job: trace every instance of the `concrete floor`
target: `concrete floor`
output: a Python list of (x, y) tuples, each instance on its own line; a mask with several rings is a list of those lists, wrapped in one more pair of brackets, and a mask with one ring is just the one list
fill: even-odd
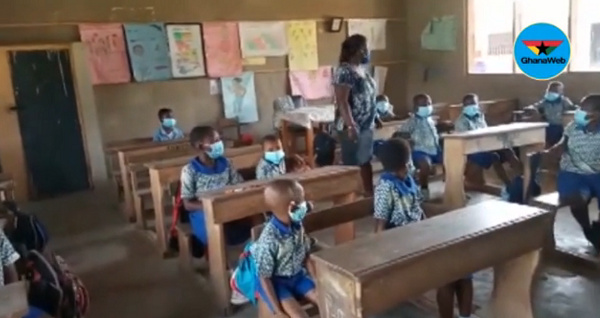
[[(200, 281), (180, 272), (175, 259), (161, 260), (148, 240), (127, 223), (117, 209), (115, 191), (101, 187), (92, 192), (83, 192), (55, 199), (27, 204), (23, 208), (35, 213), (46, 223), (51, 233), (51, 246), (60, 254), (65, 257), (76, 273), (80, 274), (91, 293), (91, 311), (87, 318), (173, 318), (219, 317), (212, 304), (212, 294), (206, 281)], [(534, 288), (536, 317), (551, 318), (575, 317), (580, 318), (597, 318), (600, 311), (600, 281), (597, 273), (579, 272), (585, 276), (572, 274), (545, 264), (541, 268)], [(381, 317), (436, 318), (433, 308), (433, 302), (430, 297), (417, 304), (405, 304)], [(491, 271), (484, 271), (476, 274), (476, 305), (484, 304), (489, 294), (491, 286)], [(235, 313), (234, 318), (257, 317), (255, 309), (248, 306)], [(372, 223), (367, 220), (359, 226), (362, 232), (372, 232)], [(319, 233), (326, 241), (330, 233)]]

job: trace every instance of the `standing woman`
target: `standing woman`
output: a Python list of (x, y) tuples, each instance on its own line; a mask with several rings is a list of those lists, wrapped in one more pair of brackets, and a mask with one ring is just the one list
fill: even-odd
[(370, 57), (366, 39), (363, 35), (356, 34), (349, 37), (342, 43), (339, 63), (334, 75), (334, 84), (336, 103), (335, 126), (340, 139), (342, 158), (343, 164), (359, 166), (364, 188), (368, 195), (373, 195), (373, 174), (371, 162), (376, 114), (376, 89), (374, 80), (364, 66), (369, 63)]

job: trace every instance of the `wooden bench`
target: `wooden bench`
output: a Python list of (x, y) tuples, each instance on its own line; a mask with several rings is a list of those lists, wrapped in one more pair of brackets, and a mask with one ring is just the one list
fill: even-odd
[(144, 144), (149, 144), (153, 141), (151, 137), (146, 137), (142, 138), (136, 138), (128, 140), (122, 140), (105, 143), (104, 148), (105, 162), (107, 169), (108, 177), (112, 179), (118, 191), (119, 199), (123, 198), (122, 197), (122, 189), (120, 173), (119, 169), (118, 156), (118, 150), (137, 145)]
[[(255, 181), (241, 184), (236, 186), (226, 187), (217, 191), (203, 193), (200, 197), (204, 208), (208, 238), (209, 266), (211, 281), (216, 291), (218, 306), (227, 313), (230, 309), (229, 300), (230, 294), (228, 273), (226, 267), (227, 262), (225, 253), (226, 247), (223, 228), (225, 223), (261, 214), (268, 210), (263, 198), (264, 187), (271, 181)], [(282, 177), (297, 179), (304, 187), (306, 199), (313, 201), (333, 200), (335, 204), (342, 204), (354, 201), (357, 193), (362, 192), (362, 183), (358, 167), (342, 166), (327, 166), (329, 167), (318, 168), (302, 173), (289, 174)], [(344, 242), (354, 239), (354, 222), (338, 225), (335, 229), (336, 242)]]
[[(511, 123), (465, 132), (441, 135), (444, 139), (444, 165), (446, 169), (444, 200), (444, 207), (450, 210), (458, 209), (467, 205), (464, 191), (464, 173), (468, 154), (516, 147), (520, 147), (521, 162), (528, 162), (528, 153), (542, 150), (545, 142), (545, 131), (546, 123)], [(529, 184), (531, 173), (529, 165), (524, 164), (523, 171), (524, 184)], [(528, 188), (524, 186), (524, 192)]]
[(503, 202), (487, 201), (420, 222), (387, 231), (380, 234), (361, 238), (345, 244), (320, 251), (311, 256), (316, 266), (319, 303), (322, 317), (339, 317), (350, 318), (367, 317), (381, 313), (417, 296), (477, 271), (494, 266), (495, 279), (490, 307), (491, 317), (508, 317), (533, 318), (530, 289), (539, 254), (552, 222), (552, 214), (537, 208)]
[(26, 282), (20, 282), (0, 286), (0, 318), (20, 318), (26, 315), (29, 309), (28, 303)]
[[(146, 164), (150, 177), (150, 186), (153, 204), (154, 214), (154, 231), (146, 231), (150, 236), (151, 239), (156, 241), (158, 251), (164, 256), (168, 255), (167, 238), (166, 234), (165, 213), (166, 198), (165, 189), (170, 185), (179, 182), (182, 168), (192, 159), (189, 157), (182, 159), (175, 159), (158, 163), (152, 163)], [(263, 155), (262, 146), (258, 145), (252, 145), (238, 148), (226, 148), (225, 155), (232, 163), (237, 170), (241, 170), (255, 167), (258, 162)]]
[(15, 192), (14, 181), (12, 177), (8, 174), (4, 173), (0, 173), (0, 201), (10, 200), (14, 200), (15, 198)]

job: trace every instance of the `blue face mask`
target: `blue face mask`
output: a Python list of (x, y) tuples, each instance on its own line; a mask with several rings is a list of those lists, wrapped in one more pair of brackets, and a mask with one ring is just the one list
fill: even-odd
[(265, 160), (278, 165), (285, 156), (285, 152), (282, 150), (278, 150), (276, 151), (269, 151), (265, 152), (264, 156)]
[(302, 201), (304, 202), (299, 203), (294, 206), (290, 212), (290, 217), (292, 221), (297, 222), (301, 222), (304, 218), (306, 215), (308, 211), (308, 205), (306, 201)]
[(376, 103), (376, 107), (377, 111), (381, 114), (385, 114), (389, 112), (390, 110), (390, 106), (388, 102), (384, 101), (380, 101)]
[(176, 123), (176, 119), (172, 118), (164, 118), (162, 121), (162, 125), (167, 128), (171, 128), (175, 127)]
[(416, 114), (418, 116), (424, 118), (426, 118), (432, 115), (433, 111), (433, 109), (432, 105), (427, 105), (429, 106), (419, 106), (417, 111)]
[(581, 127), (584, 127), (588, 125), (590, 121), (587, 117), (587, 112), (580, 109), (577, 109), (574, 114), (574, 120), (575, 124)]
[(472, 105), (467, 105), (463, 107), (463, 114), (464, 114), (468, 117), (474, 117), (478, 115), (479, 115), (480, 111), (479, 106), (478, 104), (470, 104)]
[(206, 151), (206, 154), (212, 159), (216, 159), (222, 157), (224, 154), (224, 146), (223, 141), (218, 141), (210, 145), (210, 150)]
[(545, 99), (546, 100), (552, 102), (557, 100), (562, 96), (558, 93), (554, 92), (547, 92), (544, 97)]
[(371, 59), (371, 57), (370, 52), (367, 52), (365, 56), (361, 59), (361, 64), (369, 64)]

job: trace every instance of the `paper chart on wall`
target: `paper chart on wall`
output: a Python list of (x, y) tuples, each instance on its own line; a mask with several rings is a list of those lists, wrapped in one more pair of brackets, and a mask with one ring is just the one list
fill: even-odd
[(169, 43), (169, 48), (171, 59), (171, 65), (173, 76), (177, 78), (196, 77), (206, 75), (200, 25), (188, 24), (181, 25), (174, 24), (166, 26)]
[(386, 42), (387, 34), (386, 29), (387, 21), (384, 19), (349, 19), (348, 22), (348, 36), (355, 34), (360, 34), (366, 37), (369, 50), (382, 50), (386, 49)]
[(384, 94), (385, 85), (388, 69), (387, 67), (377, 66), (375, 66), (374, 69), (373, 75), (376, 86), (376, 87), (378, 94)]
[(202, 29), (206, 61), (207, 74), (212, 77), (220, 77), (240, 75), (242, 72), (242, 58), (240, 53), (238, 27), (237, 23), (231, 22), (224, 23), (218, 22), (212, 22), (208, 23), (204, 23)]
[(244, 58), (253, 57), (284, 56), (288, 53), (286, 34), (286, 26), (285, 22), (239, 22), (239, 31), (241, 51)]
[(121, 24), (83, 24), (79, 26), (80, 37), (87, 50), (87, 62), (90, 70), (91, 78), (93, 84), (104, 84), (125, 83), (131, 81), (131, 74), (130, 74), (123, 29)]
[(315, 21), (306, 20), (304, 21), (290, 21), (287, 25), (287, 36), (289, 49), (288, 56), (288, 64), (290, 70), (315, 70), (319, 68), (317, 39), (317, 27)]
[(224, 109), (225, 117), (229, 119), (236, 119), (241, 123), (250, 123), (258, 121), (258, 114), (254, 80), (254, 72), (245, 72), (240, 75), (232, 77), (224, 77), (220, 79), (221, 85), (221, 93), (223, 97)]
[(431, 19), (430, 21), (423, 30), (421, 34), (421, 47), (426, 50), (449, 51), (455, 51), (456, 49), (457, 25), (455, 16), (443, 16), (445, 17)]
[(300, 95), (308, 100), (312, 100), (325, 98), (329, 98), (333, 96), (332, 77), (332, 70), (330, 66), (322, 66), (318, 70), (308, 71), (290, 71), (289, 74), (291, 89), (293, 95)]
[(164, 23), (151, 23), (149, 24), (125, 24), (124, 27), (131, 66), (135, 80), (139, 82), (171, 79), (172, 76), (171, 71), (171, 65), (168, 48), (168, 43)]

